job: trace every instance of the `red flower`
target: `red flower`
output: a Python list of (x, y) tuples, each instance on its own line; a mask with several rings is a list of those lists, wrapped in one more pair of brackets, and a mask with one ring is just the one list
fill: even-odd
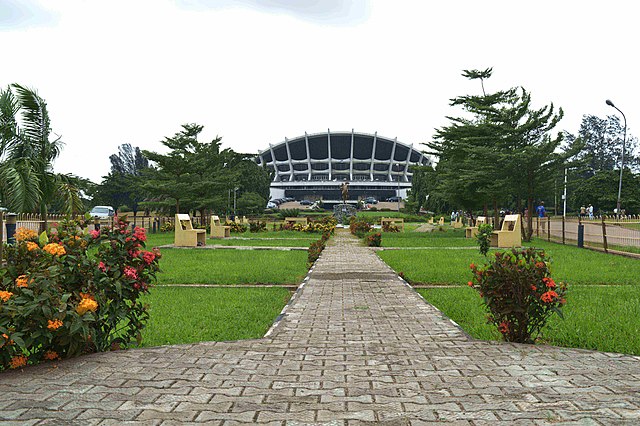
[(547, 287), (548, 288), (555, 288), (556, 286), (556, 285), (553, 279), (549, 277), (545, 277), (544, 279), (543, 277), (543, 281)]
[(544, 262), (536, 262), (535, 266), (538, 268), (542, 269), (543, 268), (546, 266)]
[(468, 284), (469, 287), (473, 287), (473, 282), (471, 281), (469, 281)]
[(98, 238), (100, 235), (100, 231), (98, 230), (93, 230), (89, 232), (91, 233), (90, 234), (93, 239), (94, 239)]
[(471, 262), (470, 267), (472, 270), (476, 268), (476, 266), (473, 262), (472, 264)]
[(503, 334), (507, 334), (509, 331), (509, 326), (510, 326), (509, 322), (504, 321), (500, 323), (498, 328), (501, 333)]
[(106, 267), (104, 262), (100, 261), (98, 267), (102, 272), (106, 272)]
[(133, 236), (140, 241), (144, 242), (147, 238), (146, 236), (146, 232), (144, 228), (137, 227), (134, 229), (134, 233)]
[(559, 296), (558, 295), (555, 291), (548, 291), (544, 293), (543, 293), (541, 297), (541, 300), (546, 303), (550, 303)]
[(123, 273), (126, 277), (130, 279), (137, 280), (138, 278), (137, 272), (136, 269), (130, 266), (125, 266)]
[(536, 291), (537, 289), (538, 288), (534, 285), (531, 285), (531, 289), (532, 291)]
[(147, 264), (151, 264), (155, 259), (156, 255), (152, 252), (146, 251), (142, 253), (142, 255), (143, 261)]

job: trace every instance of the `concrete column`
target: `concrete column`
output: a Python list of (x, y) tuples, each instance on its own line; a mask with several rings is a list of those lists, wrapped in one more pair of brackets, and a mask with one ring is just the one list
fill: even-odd
[(371, 158), (370, 173), (370, 180), (373, 181), (374, 164), (377, 142), (377, 132), (375, 132), (374, 135)]
[(354, 129), (352, 129), (351, 142), (350, 156), (350, 160), (349, 177), (350, 181), (353, 181), (353, 171), (354, 151)]
[(332, 157), (331, 153), (330, 134), (330, 130), (329, 128), (327, 133), (328, 153), (328, 163), (329, 169), (328, 167), (329, 173), (329, 181), (333, 180), (332, 179)]
[(307, 132), (305, 130), (305, 143), (307, 155), (308, 175), (308, 180), (311, 181), (312, 177), (312, 166), (310, 154), (308, 136)]

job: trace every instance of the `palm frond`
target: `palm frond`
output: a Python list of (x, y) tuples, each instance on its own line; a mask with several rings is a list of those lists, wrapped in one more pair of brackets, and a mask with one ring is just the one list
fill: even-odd
[(34, 211), (40, 203), (41, 197), (41, 193), (39, 187), (39, 180), (33, 169), (32, 165), (26, 158), (19, 161), (13, 161), (4, 163), (0, 169), (0, 180), (7, 207), (11, 210), (17, 212), (27, 212)]

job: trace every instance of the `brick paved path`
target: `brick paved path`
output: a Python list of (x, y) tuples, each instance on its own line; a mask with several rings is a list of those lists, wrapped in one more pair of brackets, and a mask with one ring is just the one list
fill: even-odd
[(0, 419), (29, 424), (38, 422), (86, 424), (120, 424), (125, 421), (152, 424), (180, 424), (196, 422), (211, 424), (270, 422), (274, 424), (354, 424), (362, 422), (410, 424), (451, 420), (459, 424), (496, 423), (512, 424), (517, 419), (521, 424), (568, 422), (600, 424), (640, 422), (640, 358), (586, 351), (473, 341), (403, 283), (376, 255), (347, 234), (338, 234), (332, 247), (327, 248), (282, 320), (267, 338), (249, 341), (184, 345), (97, 354), (59, 363), (57, 368), (46, 365), (0, 374)]

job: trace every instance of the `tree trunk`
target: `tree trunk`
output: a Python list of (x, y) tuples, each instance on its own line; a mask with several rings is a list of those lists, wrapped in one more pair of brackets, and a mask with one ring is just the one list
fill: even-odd
[(527, 202), (528, 207), (527, 228), (526, 234), (524, 240), (524, 241), (528, 242), (532, 240), (531, 239), (533, 232), (533, 198), (529, 195)]
[(45, 232), (48, 228), (48, 219), (47, 208), (46, 204), (42, 203), (41, 202), (40, 209), (41, 223), (40, 228), (40, 232)]
[(499, 230), (500, 228), (500, 217), (497, 205), (497, 199), (493, 197), (494, 220), (494, 229)]

